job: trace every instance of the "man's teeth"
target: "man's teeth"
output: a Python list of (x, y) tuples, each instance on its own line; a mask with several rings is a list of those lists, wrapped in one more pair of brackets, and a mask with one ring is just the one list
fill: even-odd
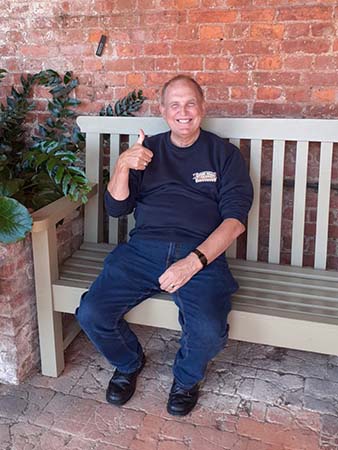
[(179, 124), (180, 123), (184, 123), (183, 124), (189, 123), (190, 119), (178, 119)]

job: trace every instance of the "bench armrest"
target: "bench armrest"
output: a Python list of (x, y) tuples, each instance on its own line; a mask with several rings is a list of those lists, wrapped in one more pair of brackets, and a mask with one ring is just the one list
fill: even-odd
[[(47, 230), (50, 226), (54, 225), (67, 216), (74, 210), (83, 204), (80, 200), (76, 202), (71, 201), (66, 197), (62, 197), (44, 207), (32, 213), (33, 225), (32, 232), (40, 232), (44, 230)], [(90, 198), (94, 196), (97, 192), (98, 187), (96, 183), (91, 186), (91, 191), (87, 195), (87, 197)]]

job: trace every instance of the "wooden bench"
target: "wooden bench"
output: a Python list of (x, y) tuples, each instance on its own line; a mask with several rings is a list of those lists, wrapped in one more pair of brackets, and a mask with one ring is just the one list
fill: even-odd
[[(249, 216), (244, 259), (236, 257), (236, 242), (227, 252), (231, 268), (241, 287), (233, 298), (233, 310), (230, 315), (230, 338), (257, 343), (338, 355), (338, 276), (335, 271), (326, 269), (328, 240), (330, 198), (332, 194), (331, 177), (334, 143), (338, 143), (338, 120), (227, 118), (211, 118), (204, 121), (203, 127), (246, 149), (249, 154), (251, 175), (255, 192), (254, 203)], [(64, 338), (62, 331), (62, 312), (74, 313), (80, 298), (100, 271), (104, 258), (117, 241), (117, 219), (109, 219), (109, 243), (103, 243), (103, 187), (102, 176), (103, 156), (102, 145), (103, 135), (110, 134), (110, 167), (115, 163), (120, 147), (120, 137), (127, 135), (130, 145), (136, 140), (139, 128), (143, 128), (146, 134), (150, 135), (167, 130), (167, 124), (160, 118), (88, 117), (78, 117), (78, 124), (86, 136), (86, 173), (94, 186), (85, 210), (84, 243), (62, 267), (57, 266), (56, 224), (79, 206), (63, 198), (33, 214), (33, 245), (42, 373), (51, 376), (58, 376), (64, 367), (64, 349), (79, 331), (77, 326)], [(303, 267), (305, 215), (308, 180), (309, 143), (316, 143), (320, 157), (318, 180), (317, 213), (313, 267)], [(127, 315), (129, 322), (179, 330), (176, 307), (169, 295), (159, 295), (147, 300)], [(291, 188), (293, 197), (291, 264), (280, 264), (283, 211), (283, 196), (287, 188), (284, 177), (284, 160), (289, 145), (295, 145), (295, 171)], [(260, 213), (260, 209), (269, 221), (267, 262), (259, 261)], [(271, 169), (271, 189), (263, 186), (262, 165), (265, 146), (270, 147)], [(269, 191), (270, 205), (259, 207), (263, 188)], [(133, 227), (133, 219), (129, 217), (128, 228)]]

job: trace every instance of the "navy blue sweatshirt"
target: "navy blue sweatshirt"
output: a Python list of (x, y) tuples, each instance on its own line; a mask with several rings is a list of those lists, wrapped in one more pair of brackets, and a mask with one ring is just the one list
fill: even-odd
[(106, 208), (109, 215), (116, 217), (134, 212), (136, 225), (130, 234), (142, 239), (155, 239), (178, 242), (203, 241), (221, 224), (224, 219), (235, 218), (245, 224), (252, 201), (253, 191), (245, 161), (237, 147), (224, 141), (213, 133), (202, 130), (196, 142), (189, 147), (178, 148), (170, 141), (170, 132), (162, 133), (146, 139), (143, 144), (153, 152), (153, 159), (144, 171), (130, 170), (129, 181), (130, 196), (122, 201), (114, 200), (107, 191), (105, 195)]

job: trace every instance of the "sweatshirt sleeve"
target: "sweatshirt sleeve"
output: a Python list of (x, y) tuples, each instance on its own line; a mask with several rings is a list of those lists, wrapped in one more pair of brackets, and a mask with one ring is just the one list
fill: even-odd
[(246, 163), (238, 148), (231, 144), (227, 144), (226, 152), (227, 156), (224, 165), (221, 176), (220, 195), (220, 199), (219, 206), (221, 215), (223, 220), (230, 218), (233, 218), (238, 220), (244, 224), (246, 223), (248, 214), (252, 204), (253, 196), (253, 189), (251, 180), (248, 171)]
[(136, 201), (140, 187), (142, 172), (134, 170), (130, 170), (129, 177), (129, 189), (130, 193), (128, 197), (124, 200), (120, 201), (113, 198), (107, 190), (104, 197), (105, 207), (108, 215), (114, 217), (118, 217), (130, 214), (134, 209), (136, 205)]

